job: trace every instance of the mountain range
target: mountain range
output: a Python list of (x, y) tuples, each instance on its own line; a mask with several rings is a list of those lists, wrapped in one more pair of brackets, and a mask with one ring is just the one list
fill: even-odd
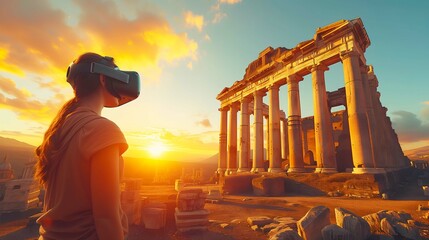
[[(207, 180), (213, 175), (217, 168), (218, 154), (215, 155), (197, 162), (182, 162), (171, 160), (154, 160), (129, 157), (124, 157), (125, 161), (124, 174), (124, 178), (141, 178), (146, 182), (161, 182), (165, 181), (170, 182), (176, 178), (185, 177), (193, 178), (198, 175), (203, 180)], [(22, 174), (23, 168), (27, 162), (34, 161), (35, 157), (34, 152), (36, 147), (26, 143), (10, 138), (5, 138), (0, 136), (0, 162), (6, 158), (11, 164), (15, 174), (15, 176), (19, 178)], [(429, 146), (426, 146), (418, 148), (404, 151), (404, 154), (409, 157), (410, 160), (425, 160), (429, 161)]]

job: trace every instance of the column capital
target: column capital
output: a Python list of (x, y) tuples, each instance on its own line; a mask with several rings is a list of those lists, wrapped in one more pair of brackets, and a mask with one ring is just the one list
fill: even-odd
[(313, 67), (312, 65), (310, 70), (311, 72), (320, 71), (324, 71), (322, 72), (329, 70), (328, 66), (324, 65), (326, 64), (320, 63), (316, 63), (318, 64), (314, 64)]
[(341, 60), (348, 59), (346, 58), (355, 57), (353, 56), (359, 57), (360, 55), (360, 53), (354, 50), (349, 50), (347, 51), (342, 51), (340, 54), (340, 55)]
[(261, 90), (256, 90), (258, 91), (254, 91), (253, 94), (254, 97), (258, 96), (262, 97), (266, 96), (266, 92)]
[(229, 110), (229, 106), (224, 106), (226, 107), (222, 107), (218, 108), (218, 111), (228, 111)]
[(281, 88), (280, 87), (280, 85), (276, 83), (271, 83), (273, 84), (270, 84), (266, 87), (267, 89), (268, 90), (274, 89), (273, 90)]
[(253, 100), (251, 96), (247, 95), (249, 96), (242, 97), (240, 101), (242, 103), (249, 103)]
[(297, 74), (292, 74), (288, 76), (287, 77), (287, 82), (288, 84), (292, 82), (298, 82), (304, 79), (303, 78), (303, 77)]
[(234, 102), (229, 105), (229, 108), (232, 112), (232, 110), (237, 111), (238, 111), (240, 107), (240, 103), (238, 102)]

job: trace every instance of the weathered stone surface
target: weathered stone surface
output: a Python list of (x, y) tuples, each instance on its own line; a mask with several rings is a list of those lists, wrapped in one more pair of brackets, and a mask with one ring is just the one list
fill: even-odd
[(307, 212), (306, 215), (297, 222), (297, 226), (299, 235), (304, 239), (309, 240), (314, 240), (323, 239), (322, 237), (321, 230), (326, 226), (330, 224), (330, 218), (329, 214), (330, 212), (329, 208), (322, 206), (314, 207)]
[(366, 221), (361, 217), (346, 209), (342, 208), (335, 208), (335, 212), (336, 220), (337, 225), (353, 233), (351, 239), (355, 239), (358, 240), (363, 239), (367, 239), (370, 235), (371, 234), (370, 227), (367, 221)]
[(363, 217), (363, 219), (367, 221), (370, 227), (371, 231), (371, 233), (378, 233), (383, 232), (381, 228), (381, 220), (385, 218), (389, 223), (393, 226), (394, 223), (399, 222), (406, 223), (412, 219), (411, 215), (405, 212), (401, 211), (398, 212), (394, 211), (383, 210), (376, 213), (369, 214)]
[(206, 195), (207, 194), (203, 193), (202, 189), (197, 188), (195, 189), (185, 189), (180, 191), (177, 196), (177, 201), (176, 199), (177, 206), (180, 211), (192, 211), (204, 209)]
[(274, 220), (269, 217), (265, 216), (252, 216), (254, 217), (249, 217), (248, 216), (247, 221), (250, 226), (257, 225), (259, 227), (260, 227), (264, 226), (273, 222), (273, 221)]
[(273, 236), (279, 232), (285, 229), (288, 229), (296, 231), (296, 224), (292, 227), (288, 225), (290, 224), (284, 223), (278, 223), (277, 227), (273, 229), (268, 232), (268, 236), (271, 237)]
[(408, 224), (400, 222), (398, 222), (392, 225), (396, 233), (397, 233), (401, 236), (407, 239), (411, 239), (416, 240), (420, 239), (419, 230), (417, 227), (408, 225)]
[(380, 219), (379, 214), (375, 213), (371, 213), (373, 214), (369, 214), (362, 217), (365, 221), (369, 224), (371, 233), (376, 233), (381, 232)]
[(268, 239), (271, 240), (300, 240), (304, 239), (296, 232), (291, 229), (286, 228), (279, 231)]
[(284, 183), (285, 181), (283, 177), (269, 177), (261, 176), (263, 177), (255, 178), (252, 180), (253, 192), (255, 195), (262, 196), (280, 196), (284, 194)]
[(259, 176), (256, 174), (240, 174), (238, 175), (233, 175), (225, 176), (222, 183), (222, 194), (234, 194), (251, 193), (253, 192), (252, 181), (253, 177), (254, 178)]
[(273, 223), (275, 222), (268, 224), (262, 227), (261, 228), (262, 232), (267, 233), (271, 231), (273, 229), (277, 228), (279, 225), (279, 223)]
[(397, 234), (392, 226), (386, 218), (383, 218), (380, 223), (381, 228), (381, 232), (382, 231), (387, 234), (393, 236), (397, 235)]
[(321, 232), (322, 234), (323, 240), (334, 240), (345, 239), (343, 240), (351, 239), (351, 235), (350, 231), (346, 230), (347, 229), (342, 228), (335, 224), (331, 224), (324, 227)]

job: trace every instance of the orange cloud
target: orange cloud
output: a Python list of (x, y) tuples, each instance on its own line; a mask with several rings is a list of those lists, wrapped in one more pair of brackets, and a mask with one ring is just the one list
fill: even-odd
[(53, 8), (47, 0), (35, 1), (28, 1), (19, 0), (2, 2), (2, 14), (0, 14), (0, 63), (0, 71), (18, 74), (25, 72), (30, 72), (43, 75), (47, 75), (64, 85), (64, 72), (71, 61), (83, 52), (94, 51), (102, 54), (114, 56), (125, 68), (134, 68), (139, 71), (159, 67), (160, 61), (172, 61), (187, 58), (195, 59), (198, 44), (183, 33), (175, 33), (168, 23), (164, 18), (148, 12), (139, 11), (134, 19), (127, 19), (119, 10), (115, 1), (92, 1), (78, 0), (74, 2), (81, 11), (81, 15), (72, 17), (79, 17), (77, 26), (68, 25), (67, 20), (68, 16), (65, 11)]
[(20, 89), (16, 87), (15, 83), (11, 80), (0, 76), (0, 108), (11, 110), (17, 114), (19, 118), (27, 120), (36, 120), (43, 123), (49, 123), (55, 115), (58, 109), (59, 103), (64, 101), (64, 97), (60, 94), (57, 94), (54, 101), (50, 100), (44, 103), (32, 98), (32, 97), (28, 90), (24, 89)]
[(184, 15), (185, 19), (185, 22), (187, 26), (194, 27), (198, 29), (201, 32), (204, 25), (204, 17), (200, 15), (195, 15), (190, 11), (186, 11)]
[[(0, 94), (0, 108), (12, 110), (21, 118), (46, 123), (54, 114), (65, 98), (65, 88), (70, 89), (65, 80), (65, 73), (70, 62), (83, 52), (93, 51), (105, 55), (113, 56), (122, 69), (135, 70), (144, 74), (143, 81), (160, 79), (163, 62), (171, 63), (175, 61), (185, 60), (188, 66), (190, 61), (197, 61), (198, 44), (185, 33), (178, 33), (173, 30), (165, 18), (155, 14), (136, 9), (136, 14), (130, 20), (120, 11), (118, 6), (114, 0), (96, 1), (77, 0), (73, 2), (80, 11), (78, 15), (72, 15), (64, 10), (52, 7), (49, 0), (31, 1), (17, 0), (2, 2), (0, 18), (0, 73), (6, 73), (13, 76), (19, 76), (27, 81), (36, 82), (46, 95), (46, 89), (52, 95), (58, 94), (56, 100), (42, 102), (38, 100), (37, 95), (33, 98), (23, 89), (16, 88), (13, 77), (2, 84)], [(71, 18), (75, 21), (72, 25), (67, 21)], [(0, 81), (6, 81), (3, 77)]]
[(203, 119), (200, 121), (196, 122), (196, 124), (204, 127), (209, 128), (211, 127), (211, 123), (210, 123), (209, 119)]

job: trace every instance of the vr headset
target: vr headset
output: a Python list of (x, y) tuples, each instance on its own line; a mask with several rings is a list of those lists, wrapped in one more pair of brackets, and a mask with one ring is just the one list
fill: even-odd
[(92, 73), (105, 75), (109, 78), (106, 87), (110, 94), (118, 98), (119, 102), (119, 106), (129, 102), (135, 99), (139, 96), (140, 92), (140, 78), (138, 73), (134, 71), (123, 71), (116, 67), (112, 67), (102, 64), (94, 62), (88, 63), (83, 62), (76, 64), (74, 62), (68, 67), (67, 74), (67, 81), (74, 87), (74, 80), (72, 76), (76, 76), (76, 73), (82, 72), (83, 73)]

